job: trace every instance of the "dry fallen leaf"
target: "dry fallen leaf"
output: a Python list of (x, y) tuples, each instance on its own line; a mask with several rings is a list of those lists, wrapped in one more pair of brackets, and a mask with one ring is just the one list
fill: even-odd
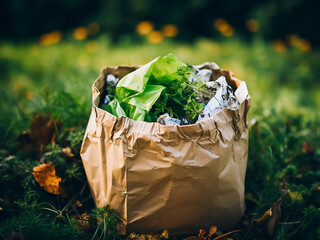
[(275, 224), (278, 222), (281, 216), (281, 203), (284, 197), (286, 196), (287, 192), (287, 190), (272, 206), (272, 207), (265, 212), (261, 218), (254, 220), (257, 223), (255, 224), (261, 225), (265, 224), (266, 229), (268, 234), (271, 235), (273, 234)]
[(205, 239), (198, 236), (191, 236), (184, 239), (185, 240), (202, 240)]
[(70, 147), (64, 147), (66, 148), (62, 148), (62, 150), (63, 154), (67, 157), (72, 158), (74, 157), (74, 153), (73, 155), (72, 151)]
[(204, 229), (200, 229), (198, 237), (201, 238), (206, 238), (204, 237), (205, 233)]
[[(205, 232), (202, 228), (199, 232), (199, 235), (197, 236), (191, 236), (184, 239), (187, 240), (210, 240), (210, 237), (217, 232), (217, 228), (216, 226), (212, 226), (210, 229), (208, 234), (206, 238), (204, 235), (205, 235)], [(235, 230), (221, 235), (212, 239), (212, 240), (216, 240), (220, 239), (221, 240), (226, 239), (230, 239), (232, 240), (232, 238), (230, 238), (227, 236), (233, 233), (243, 231), (241, 230)]]
[(61, 178), (56, 176), (55, 168), (54, 167), (51, 162), (50, 162), (46, 164), (42, 164), (38, 166), (33, 168), (33, 172), (32, 173), (35, 179), (39, 184), (42, 188), (44, 188), (47, 192), (59, 195), (62, 194), (63, 190), (61, 186), (60, 187)]
[(198, 236), (191, 236), (184, 239), (186, 240), (205, 240), (206, 238), (204, 236), (205, 232), (204, 229), (200, 229), (199, 232)]
[(91, 226), (90, 223), (90, 215), (86, 212), (84, 212), (80, 217), (76, 215), (72, 216), (72, 220), (74, 220), (73, 223), (75, 227), (82, 231), (83, 230), (89, 230)]
[(62, 125), (60, 121), (54, 120), (51, 118), (49, 114), (45, 114), (41, 115), (39, 114), (35, 114), (31, 122), (30, 131), (25, 131), (17, 137), (17, 139), (20, 143), (19, 147), (24, 149), (31, 150), (42, 150), (46, 145), (54, 143), (56, 136), (56, 131), (57, 129), (58, 131), (61, 126)]
[(169, 239), (169, 231), (165, 229), (160, 236), (160, 238), (165, 239)]
[(271, 210), (272, 212), (271, 208), (269, 209), (265, 212), (261, 218), (257, 219), (254, 219), (252, 220), (258, 224), (262, 224), (268, 220), (272, 214)]
[(210, 237), (217, 232), (217, 227), (216, 226), (212, 226), (209, 231), (207, 238), (211, 238)]
[(170, 238), (168, 230), (162, 230), (164, 231), (160, 234), (146, 234), (140, 233), (140, 234), (132, 232), (126, 239), (129, 240), (161, 240), (169, 239)]
[(313, 154), (315, 150), (313, 146), (309, 143), (305, 141), (304, 140), (302, 147), (302, 152), (305, 153)]

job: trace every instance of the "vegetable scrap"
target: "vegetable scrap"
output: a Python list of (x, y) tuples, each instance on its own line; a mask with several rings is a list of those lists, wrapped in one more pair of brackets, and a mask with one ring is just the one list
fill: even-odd
[[(212, 80), (212, 71), (209, 69), (200, 69), (202, 66), (191, 66), (180, 61), (174, 54), (170, 54), (164, 57), (159, 57), (125, 76), (120, 80), (111, 74), (106, 75), (105, 88), (105, 96), (100, 102), (99, 107), (118, 117), (125, 116), (137, 121), (157, 122), (163, 125), (185, 125), (197, 123), (213, 116), (225, 108), (234, 110), (238, 108), (239, 102), (234, 94), (233, 90), (228, 84), (224, 76), (222, 76), (215, 80)], [(218, 65), (214, 63), (205, 63), (212, 66), (213, 69), (219, 69)]]

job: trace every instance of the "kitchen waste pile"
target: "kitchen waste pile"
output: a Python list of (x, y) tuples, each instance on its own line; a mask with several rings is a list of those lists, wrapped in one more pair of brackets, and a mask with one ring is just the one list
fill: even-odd
[[(117, 117), (125, 116), (137, 121), (157, 122), (163, 125), (185, 125), (197, 123), (203, 119), (211, 117), (223, 109), (238, 109), (239, 103), (234, 94), (233, 89), (228, 85), (224, 76), (219, 77), (216, 81), (211, 81), (212, 70), (208, 69), (200, 69), (195, 66), (186, 65), (175, 56), (172, 53), (164, 57), (159, 57), (125, 76), (120, 80), (111, 74), (106, 75), (105, 92), (99, 107), (107, 111)], [(209, 63), (215, 67), (219, 67), (214, 63)]]

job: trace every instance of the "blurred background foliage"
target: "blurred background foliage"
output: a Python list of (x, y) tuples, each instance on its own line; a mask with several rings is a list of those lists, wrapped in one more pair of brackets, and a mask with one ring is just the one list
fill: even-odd
[(91, 23), (97, 23), (99, 27), (99, 32), (109, 34), (113, 41), (118, 41), (124, 38), (136, 38), (135, 27), (139, 22), (147, 20), (153, 24), (155, 29), (159, 30), (167, 24), (171, 24), (179, 28), (178, 40), (189, 41), (202, 37), (220, 37), (215, 21), (223, 19), (229, 26), (220, 23), (220, 30), (224, 28), (223, 35), (230, 35), (234, 33), (245, 39), (250, 39), (253, 32), (258, 32), (263, 38), (271, 40), (278, 39), (294, 44), (295, 36), (304, 39), (305, 45), (320, 45), (320, 33), (317, 29), (317, 24), (320, 20), (318, 12), (320, 2), (316, 0), (259, 0), (245, 0), (241, 1), (233, 0), (224, 1), (210, 0), (178, 0), (174, 1), (168, 0), (98, 0), (94, 1), (84, 0), (58, 0), (54, 1), (46, 0), (35, 0), (31, 1), (18, 0), (2, 1), (0, 9), (0, 20), (2, 24), (0, 35), (2, 39), (18, 41), (24, 41), (28, 39), (37, 39), (44, 33), (58, 30), (64, 32), (69, 32), (80, 26), (87, 26)]
[(0, 101), (1, 105), (0, 130), (5, 132), (3, 140), (28, 128), (30, 120), (34, 112), (49, 111), (70, 126), (79, 124), (85, 126), (90, 109), (90, 86), (101, 68), (108, 65), (133, 64), (145, 64), (156, 57), (173, 53), (186, 63), (199, 64), (208, 61), (215, 61), (223, 68), (229, 69), (236, 73), (237, 77), (246, 81), (255, 103), (252, 112), (260, 114), (261, 109), (270, 109), (270, 103), (278, 109), (294, 112), (301, 112), (308, 107), (308, 116), (314, 116), (320, 107), (319, 81), (320, 71), (319, 65), (320, 59), (318, 47), (320, 35), (317, 24), (320, 18), (317, 12), (320, 2), (313, 0), (306, 1), (298, 0), (225, 1), (193, 0), (162, 1), (150, 0), (101, 0), (95, 1), (81, 0), (33, 1), (13, 0), (0, 2), (0, 19), (2, 23), (0, 34), (0, 64), (1, 78)]

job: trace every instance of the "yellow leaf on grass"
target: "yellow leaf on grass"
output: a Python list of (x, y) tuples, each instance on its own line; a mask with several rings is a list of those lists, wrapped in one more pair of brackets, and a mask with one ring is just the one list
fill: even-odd
[(42, 188), (44, 188), (47, 192), (59, 195), (62, 194), (63, 190), (61, 186), (60, 187), (61, 178), (56, 176), (56, 172), (54, 167), (51, 162), (50, 162), (46, 164), (42, 164), (38, 166), (33, 168), (33, 172), (32, 173), (35, 179), (39, 184)]
[(295, 192), (291, 192), (293, 191), (288, 190), (289, 196), (290, 196), (292, 200), (303, 201), (303, 198), (301, 193), (297, 191)]

